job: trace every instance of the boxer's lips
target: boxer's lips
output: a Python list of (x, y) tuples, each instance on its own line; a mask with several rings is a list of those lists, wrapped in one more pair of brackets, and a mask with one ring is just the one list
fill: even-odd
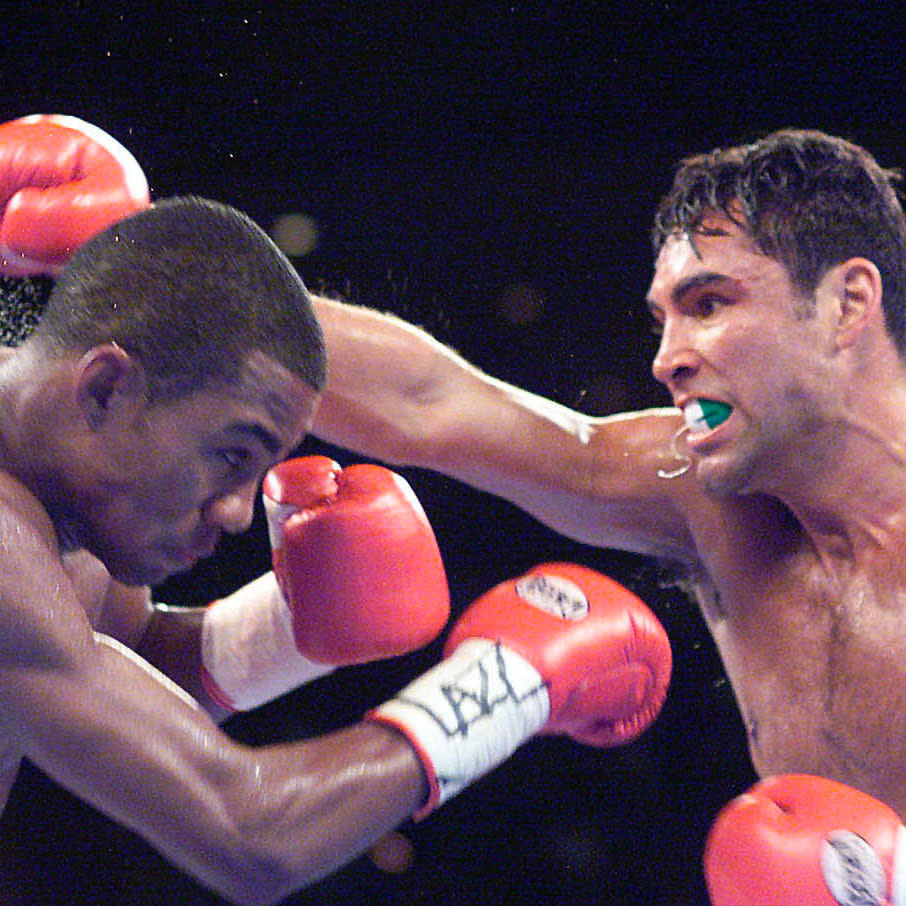
[(183, 565), (190, 565), (213, 555), (219, 541), (219, 535), (207, 537), (189, 545), (169, 548), (167, 552), (173, 558)]
[(684, 422), (691, 435), (700, 435), (716, 429), (728, 419), (732, 413), (732, 408), (728, 403), (706, 398), (696, 398), (686, 403), (682, 408)]

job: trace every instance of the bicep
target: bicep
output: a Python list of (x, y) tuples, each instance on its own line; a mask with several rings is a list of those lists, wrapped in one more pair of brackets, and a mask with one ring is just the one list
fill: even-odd
[(679, 424), (676, 410), (658, 409), (595, 419), (506, 385), (495, 388), (492, 381), (484, 393), (485, 402), (471, 409), (471, 418), (459, 417), (469, 434), (458, 442), (454, 428), (449, 428), (447, 445), (452, 452), (439, 459), (441, 470), (517, 505), (554, 530), (586, 544), (660, 556), (688, 559), (694, 555), (694, 543), (686, 520), (701, 492), (691, 473), (674, 478), (663, 477), (678, 466), (670, 444)]
[(210, 698), (202, 680), (202, 631), (206, 607), (183, 607), (158, 604), (153, 607), (151, 616), (136, 650), (140, 655), (193, 696), (215, 720), (222, 721), (232, 713)]
[(99, 619), (94, 625), (95, 629), (118, 640), (130, 648), (135, 649), (146, 632), (154, 612), (149, 588), (145, 586), (137, 587), (124, 585), (110, 578), (108, 582)]
[(209, 698), (201, 679), (202, 671), (201, 633), (206, 608), (173, 606), (152, 603), (148, 587), (128, 587), (110, 579), (107, 586), (99, 618), (93, 622), (96, 630), (112, 637), (138, 653), (141, 657), (192, 696), (218, 721), (228, 716), (227, 712)]

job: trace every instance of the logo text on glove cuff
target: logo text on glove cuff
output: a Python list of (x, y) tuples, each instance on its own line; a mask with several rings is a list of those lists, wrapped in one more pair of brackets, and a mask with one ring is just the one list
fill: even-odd
[(515, 583), (516, 594), (527, 603), (551, 615), (564, 620), (575, 621), (584, 619), (588, 614), (589, 607), (587, 597), (579, 586), (571, 581), (560, 576), (537, 573), (523, 577)]

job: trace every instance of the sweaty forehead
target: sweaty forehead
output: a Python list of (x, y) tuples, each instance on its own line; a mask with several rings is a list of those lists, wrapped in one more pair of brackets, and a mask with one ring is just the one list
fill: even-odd
[(715, 216), (704, 219), (701, 229), (691, 237), (679, 231), (666, 239), (658, 255), (649, 295), (654, 297), (673, 292), (676, 287), (702, 273), (720, 274), (737, 281), (750, 282), (760, 279), (769, 271), (783, 268), (780, 264), (766, 256), (740, 226), (728, 218)]

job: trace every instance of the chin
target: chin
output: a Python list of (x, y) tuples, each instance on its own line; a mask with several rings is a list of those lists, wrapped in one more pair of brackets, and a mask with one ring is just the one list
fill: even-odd
[(111, 575), (116, 581), (129, 586), (140, 586), (160, 584), (178, 571), (163, 564), (142, 563), (138, 558), (125, 560), (125, 562), (108, 558), (103, 561)]
[(699, 462), (696, 473), (698, 479), (707, 492), (718, 497), (727, 497), (740, 495), (752, 492), (751, 481), (751, 468), (746, 468), (744, 464), (713, 461), (707, 459)]

